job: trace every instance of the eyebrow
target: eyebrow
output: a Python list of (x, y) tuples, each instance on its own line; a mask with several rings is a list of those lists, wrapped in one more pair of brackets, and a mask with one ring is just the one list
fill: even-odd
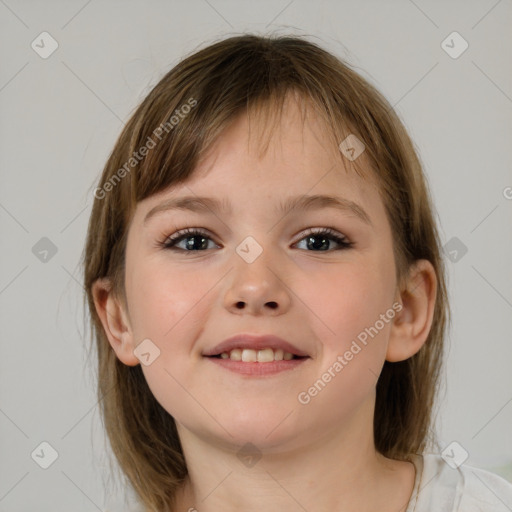
[[(368, 215), (362, 207), (353, 201), (340, 197), (325, 195), (303, 195), (289, 198), (279, 204), (276, 213), (286, 215), (295, 209), (304, 211), (309, 210), (316, 210), (326, 208), (334, 208), (344, 212), (353, 214), (368, 225), (373, 225)], [(229, 202), (225, 199), (221, 201), (215, 198), (195, 196), (184, 196), (182, 197), (169, 199), (157, 205), (148, 212), (144, 219), (144, 225), (157, 214), (171, 210), (179, 210), (208, 213), (223, 212), (228, 214), (232, 212)]]

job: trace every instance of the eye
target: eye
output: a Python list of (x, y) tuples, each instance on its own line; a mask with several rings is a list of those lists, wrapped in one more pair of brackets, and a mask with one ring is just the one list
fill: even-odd
[[(208, 243), (211, 239), (205, 231), (195, 228), (186, 228), (170, 236), (161, 244), (163, 248), (175, 250), (180, 250), (190, 252), (208, 249)], [(177, 245), (184, 241), (185, 241), (184, 248)]]
[[(348, 239), (329, 228), (312, 228), (301, 234), (304, 237), (295, 244), (296, 245), (305, 242), (307, 249), (316, 252), (325, 252), (329, 250), (339, 250), (351, 247), (353, 243), (348, 241)], [(203, 251), (209, 249), (209, 242), (214, 242), (205, 230), (195, 228), (188, 228), (179, 231), (165, 239), (160, 245), (164, 248), (178, 251), (189, 252)], [(332, 249), (332, 242), (339, 246)], [(178, 245), (185, 242), (181, 247)]]
[(303, 238), (296, 244), (298, 244), (304, 241), (308, 249), (312, 249), (316, 252), (323, 252), (328, 251), (331, 241), (334, 241), (338, 246), (335, 250), (347, 249), (353, 245), (348, 239), (329, 228), (312, 228), (305, 233), (307, 234), (302, 233)]

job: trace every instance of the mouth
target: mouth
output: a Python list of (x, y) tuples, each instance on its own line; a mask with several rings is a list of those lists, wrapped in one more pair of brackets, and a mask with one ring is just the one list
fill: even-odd
[(308, 356), (299, 356), (289, 352), (287, 352), (282, 349), (275, 349), (268, 347), (266, 348), (257, 350), (248, 348), (235, 348), (229, 351), (223, 352), (217, 355), (209, 356), (210, 357), (226, 360), (247, 362), (268, 363), (276, 361), (288, 361), (294, 359), (303, 359)]
[(245, 334), (235, 336), (224, 341), (212, 349), (207, 351), (201, 355), (221, 367), (240, 374), (255, 376), (269, 375), (296, 368), (311, 357), (290, 343), (280, 338), (271, 335), (259, 336)]

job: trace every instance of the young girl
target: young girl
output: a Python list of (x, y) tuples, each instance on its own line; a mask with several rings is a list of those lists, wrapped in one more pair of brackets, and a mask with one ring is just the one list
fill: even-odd
[(423, 512), (512, 510), (512, 485), (492, 473), (462, 465), (468, 453), (457, 443), (441, 448), (434, 443), (432, 413), (439, 379), (448, 309), (443, 263), (429, 194), (414, 147), (401, 122), (382, 95), (344, 63), (316, 45), (301, 38), (245, 35), (222, 40), (186, 58), (161, 79), (129, 120), (111, 153), (96, 191), (84, 256), (85, 285), (99, 361), (99, 394), (104, 423), (115, 456), (145, 510), (159, 511), (338, 511)]

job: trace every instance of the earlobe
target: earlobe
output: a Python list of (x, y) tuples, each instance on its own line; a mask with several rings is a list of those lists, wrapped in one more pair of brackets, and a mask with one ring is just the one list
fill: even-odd
[(410, 268), (408, 277), (402, 289), (397, 293), (397, 300), (403, 307), (395, 317), (391, 331), (386, 356), (386, 361), (393, 362), (406, 360), (418, 352), (426, 341), (432, 325), (437, 287), (437, 279), (434, 267), (428, 260), (417, 260)]
[(109, 342), (120, 361), (129, 366), (134, 366), (140, 363), (134, 353), (134, 349), (133, 336), (129, 321), (120, 300), (113, 294), (110, 280), (106, 277), (95, 281), (92, 287), (92, 292), (97, 313), (100, 319)]

